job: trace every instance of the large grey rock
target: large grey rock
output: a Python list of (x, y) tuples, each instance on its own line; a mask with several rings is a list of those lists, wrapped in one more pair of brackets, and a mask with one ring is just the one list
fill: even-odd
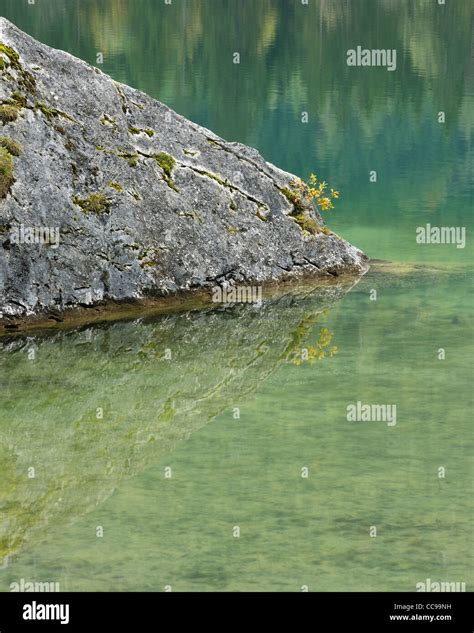
[[(111, 300), (126, 300), (175, 293), (218, 284), (258, 284), (307, 275), (339, 275), (346, 272), (360, 274), (368, 268), (364, 254), (334, 234), (308, 234), (290, 215), (295, 209), (281, 190), (290, 187), (293, 176), (264, 161), (257, 151), (237, 143), (228, 143), (211, 132), (183, 118), (149, 96), (113, 80), (98, 70), (62, 51), (54, 50), (36, 41), (0, 17), (0, 40), (2, 47), (0, 66), (0, 98), (3, 104), (17, 109), (17, 119), (5, 122), (0, 134), (21, 143), (23, 150), (19, 157), (13, 157), (14, 181), (6, 196), (0, 199), (0, 313), (3, 318), (21, 317)], [(60, 229), (60, 245), (16, 243), (13, 232), (19, 227), (30, 228), (48, 227)], [(83, 207), (91, 194), (105, 194), (108, 203), (96, 213)], [(164, 152), (175, 160), (169, 177), (161, 160), (154, 158)], [(317, 210), (307, 207), (306, 216), (323, 224)]]

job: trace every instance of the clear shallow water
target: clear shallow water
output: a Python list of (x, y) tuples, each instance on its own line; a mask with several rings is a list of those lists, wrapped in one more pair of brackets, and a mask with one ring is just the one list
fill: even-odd
[[(2, 352), (2, 465), (2, 481), (6, 483), (1, 549), (15, 554), (0, 577), (3, 590), (19, 578), (54, 580), (69, 590), (159, 590), (170, 584), (174, 590), (298, 590), (304, 584), (315, 590), (414, 590), (415, 584), (429, 577), (471, 582), (471, 421), (467, 415), (473, 351), (468, 329), (472, 303), (462, 292), (466, 275), (434, 272), (400, 276), (369, 275), (332, 308), (318, 298), (284, 298), (258, 309), (247, 308), (171, 317), (140, 324), (124, 323), (20, 343), (10, 340), (10, 350)], [(355, 401), (397, 404), (397, 424), (390, 427), (384, 422), (349, 423), (346, 418), (346, 405)], [(293, 365), (294, 352), (304, 345), (316, 344), (324, 327), (330, 331), (339, 353), (313, 364)], [(368, 293), (375, 280), (380, 290), (378, 302), (370, 302)], [(436, 359), (441, 345), (447, 349), (446, 361)], [(36, 467), (35, 479), (26, 478), (29, 466)], [(104, 420), (96, 420), (96, 407), (104, 409)], [(438, 479), (438, 467), (446, 467), (446, 479)], [(96, 526), (104, 527), (104, 538), (96, 538)], [(371, 525), (377, 526), (377, 538), (368, 537)], [(241, 538), (233, 538), (233, 526), (240, 526)], [(309, 478), (301, 478), (301, 468), (309, 468)], [(34, 361), (28, 359), (28, 349), (36, 350)], [(172, 360), (164, 360), (165, 350), (172, 350)], [(234, 407), (240, 408), (240, 419), (234, 419)]]
[[(41, 40), (94, 62), (97, 51), (105, 52), (104, 71), (163, 100), (179, 112), (231, 139), (255, 145), (266, 158), (304, 177), (313, 171), (344, 192), (329, 225), (375, 258), (392, 260), (392, 267), (376, 267), (353, 288), (269, 301), (262, 307), (189, 314), (2, 343), (0, 351), (0, 539), (0, 590), (21, 579), (59, 581), (62, 590), (208, 590), (352, 590), (411, 590), (424, 579), (465, 582), (472, 590), (472, 397), (472, 243), (472, 69), (469, 65), (471, 5), (467, 1), (442, 8), (427, 2), (357, 2), (314, 2), (308, 10), (284, 2), (192, 0), (167, 6), (145, 0), (72, 3), (54, 0), (34, 6), (1, 0), (2, 14)], [(398, 71), (347, 68), (345, 50), (359, 45), (398, 48)], [(467, 247), (416, 245), (415, 227), (426, 224), (467, 227)], [(397, 424), (346, 421), (346, 406), (355, 402), (397, 404)], [(296, 351), (321, 339), (321, 328), (327, 328), (339, 353), (314, 363), (292, 364)], [(233, 51), (241, 51), (241, 67), (231, 64)], [(370, 169), (377, 169), (378, 183), (368, 183)], [(446, 111), (446, 125), (437, 123), (438, 111)], [(301, 124), (301, 111), (309, 112), (309, 124)], [(240, 539), (232, 537), (233, 526), (241, 527)], [(446, 349), (446, 360), (438, 360), (438, 348)], [(96, 526), (103, 526), (104, 538), (96, 538)], [(369, 538), (370, 526), (377, 526), (377, 538)], [(438, 478), (438, 467), (446, 467), (446, 478)], [(104, 410), (103, 420), (96, 419), (97, 406)]]

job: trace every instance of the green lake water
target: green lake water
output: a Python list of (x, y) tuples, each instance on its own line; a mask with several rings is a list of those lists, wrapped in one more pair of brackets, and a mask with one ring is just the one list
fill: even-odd
[[(198, 311), (33, 336), (0, 338), (0, 591), (9, 591), (12, 582), (53, 581), (64, 591), (110, 590), (183, 591), (413, 591), (426, 580), (473, 584), (473, 468), (472, 195), (474, 84), (471, 44), (474, 3), (464, 0), (439, 5), (429, 0), (310, 0), (310, 7), (291, 0), (174, 0), (170, 7), (156, 0), (37, 0), (34, 6), (18, 0), (0, 0), (0, 13), (39, 40), (96, 64), (96, 53), (104, 53), (103, 72), (148, 93), (225, 138), (256, 146), (266, 159), (305, 178), (313, 171), (343, 193), (327, 217), (329, 226), (379, 261), (359, 282), (335, 282), (320, 288), (302, 287), (265, 300), (263, 305)], [(397, 49), (397, 69), (347, 67), (346, 50), (357, 47)], [(347, 421), (347, 406), (355, 402), (396, 405), (396, 423)], [(466, 245), (416, 243), (416, 229), (426, 225), (465, 228)], [(322, 358), (297, 362), (305, 348)], [(233, 53), (241, 54), (241, 64), (233, 64)]]

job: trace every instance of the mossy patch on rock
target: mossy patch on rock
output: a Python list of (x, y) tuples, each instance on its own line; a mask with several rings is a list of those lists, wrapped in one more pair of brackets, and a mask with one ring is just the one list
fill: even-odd
[(153, 156), (155, 160), (164, 172), (164, 176), (163, 177), (169, 187), (178, 192), (180, 191), (176, 186), (172, 178), (172, 172), (176, 165), (176, 160), (172, 156), (167, 153), (163, 151)]
[(3, 124), (14, 121), (18, 118), (19, 113), (23, 108), (27, 107), (27, 101), (26, 97), (19, 92), (14, 91), (8, 99), (3, 99), (0, 103), (0, 119), (3, 123)]
[(124, 190), (123, 186), (119, 183), (112, 181), (111, 180), (108, 184), (108, 186), (112, 188), (118, 192), (123, 192)]
[(174, 158), (170, 155), (165, 152), (160, 152), (154, 156), (155, 160), (160, 166), (168, 177), (171, 177), (172, 171), (176, 166), (176, 162)]
[(49, 107), (45, 104), (37, 102), (35, 105), (35, 108), (41, 111), (44, 116), (50, 121), (53, 117), (57, 116), (54, 109)]
[(15, 121), (18, 118), (19, 110), (18, 106), (14, 105), (6, 104), (2, 104), (4, 105), (0, 105), (0, 119), (2, 122), (4, 124)]
[(332, 231), (326, 227), (322, 226), (314, 219), (310, 217), (305, 213), (292, 212), (290, 215), (296, 222), (300, 227), (302, 231), (315, 235), (322, 233), (326, 235), (331, 235)]
[(0, 137), (0, 147), (4, 148), (13, 156), (20, 156), (21, 152), (22, 152), (22, 148), (21, 144), (14, 140), (8, 137)]
[(297, 193), (288, 188), (281, 188), (281, 192), (294, 207), (294, 211), (298, 213), (302, 213), (305, 211), (305, 207), (301, 199), (297, 194)]
[(309, 217), (304, 213), (292, 212), (290, 215), (296, 222), (302, 230), (314, 235), (318, 233), (320, 228), (318, 223), (313, 219)]
[(13, 91), (9, 100), (2, 102), (8, 104), (13, 105), (21, 109), (27, 107), (27, 98), (21, 93), (17, 91)]
[(73, 199), (74, 204), (78, 205), (82, 209), (84, 213), (89, 214), (102, 215), (110, 212), (110, 201), (104, 193), (91, 193), (88, 197), (83, 199), (78, 196), (74, 196)]
[(19, 55), (12, 47), (8, 46), (2, 42), (0, 42), (0, 53), (8, 58), (9, 62), (13, 67), (20, 68), (21, 66), (19, 59)]
[(11, 154), (6, 148), (2, 147), (0, 150), (0, 199), (5, 198), (10, 189), (10, 188), (14, 181), (13, 172), (13, 159)]
[(130, 134), (137, 135), (144, 133), (145, 134), (149, 136), (150, 138), (154, 136), (155, 134), (154, 130), (150, 128), (142, 129), (144, 128), (139, 128), (134, 126), (130, 126), (129, 129)]
[(128, 163), (130, 167), (136, 167), (138, 163), (138, 153), (130, 153), (124, 152), (118, 154), (119, 157), (125, 159)]
[(65, 118), (69, 120), (74, 121), (71, 117), (64, 112), (55, 108), (40, 102), (35, 102), (35, 108), (41, 111), (44, 116), (50, 121), (54, 118), (59, 116)]
[[(18, 82), (26, 89), (30, 92), (34, 92), (36, 88), (36, 82), (34, 76), (23, 68), (18, 52), (13, 48), (0, 41), (0, 53), (2, 61), (1, 70), (4, 70), (7, 65), (11, 66), (18, 74)], [(5, 61), (6, 58), (8, 62)]]

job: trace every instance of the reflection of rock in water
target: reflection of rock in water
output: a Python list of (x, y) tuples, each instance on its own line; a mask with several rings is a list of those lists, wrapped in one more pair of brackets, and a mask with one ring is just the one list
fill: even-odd
[(303, 342), (322, 310), (345, 294), (350, 287), (346, 282), (315, 289), (306, 288), (266, 302), (259, 308), (247, 305), (168, 316), (148, 321), (121, 323), (78, 331), (56, 333), (45, 338), (3, 339), (0, 357), (2, 391), (0, 395), (0, 478), (2, 482), (0, 501), (0, 564), (7, 561), (9, 555), (47, 528), (48, 522), (67, 522), (91, 510), (110, 495), (123, 477), (136, 473), (155, 462), (158, 456), (171, 450), (227, 407), (241, 406), (246, 396), (254, 391), (281, 362), (285, 362)]

